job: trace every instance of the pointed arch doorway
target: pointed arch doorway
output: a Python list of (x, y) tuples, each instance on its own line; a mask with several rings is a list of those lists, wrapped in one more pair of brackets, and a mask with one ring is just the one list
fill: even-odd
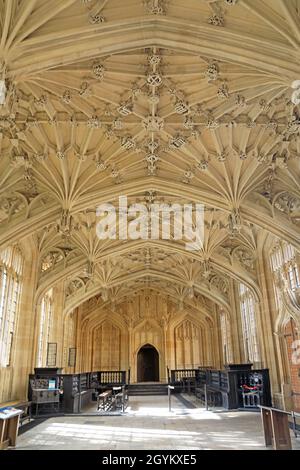
[(159, 381), (159, 354), (155, 347), (150, 344), (145, 344), (139, 351), (137, 357), (137, 382), (154, 382)]

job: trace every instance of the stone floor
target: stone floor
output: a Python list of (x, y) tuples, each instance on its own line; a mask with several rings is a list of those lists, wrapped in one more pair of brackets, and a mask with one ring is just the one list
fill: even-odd
[[(17, 450), (60, 450), (64, 449), (103, 450), (161, 450), (232, 449), (244, 450), (249, 449), (265, 449), (259, 412), (229, 411), (218, 410), (210, 411), (198, 407), (198, 402), (192, 402), (189, 396), (185, 395), (182, 400), (172, 396), (172, 411), (168, 412), (168, 401), (167, 396), (141, 396), (131, 397), (125, 416), (105, 416), (85, 415), (51, 418), (42, 422), (19, 436)], [(300, 450), (300, 438), (293, 440), (293, 447)], [(94, 407), (88, 411), (94, 411)]]

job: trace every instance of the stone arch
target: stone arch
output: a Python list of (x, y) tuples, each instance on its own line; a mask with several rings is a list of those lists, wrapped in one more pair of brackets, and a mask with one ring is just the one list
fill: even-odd
[[(93, 37), (81, 38), (73, 37), (66, 52), (51, 46), (51, 56), (45, 53), (43, 47), (43, 53), (36, 53), (34, 64), (28, 58), (28, 54), (24, 54), (24, 46), (22, 56), (10, 64), (10, 73), (19, 74), (26, 72), (37, 72), (50, 67), (58, 67), (77, 60), (86, 60), (90, 58), (120, 53), (142, 47), (146, 48), (155, 46), (211, 57), (217, 60), (227, 60), (244, 65), (256, 67), (260, 70), (278, 74), (278, 66), (283, 76), (294, 78), (298, 68), (296, 63), (293, 69), (288, 57), (296, 55), (291, 45), (282, 45), (282, 42), (275, 44), (276, 56), (270, 47), (269, 42), (255, 38), (236, 33), (234, 34), (230, 31), (214, 32), (214, 43), (213, 48), (208, 40), (208, 28), (196, 22), (194, 24), (183, 18), (176, 18), (145, 16), (141, 22), (141, 17), (129, 19), (122, 24), (118, 23), (118, 32), (104, 30), (105, 34), (101, 31), (95, 31)], [(185, 35), (185, 27), (189, 28), (189, 35)]]
[(131, 338), (132, 352), (130, 355), (131, 373), (132, 381), (135, 382), (137, 381), (137, 366), (138, 354), (141, 348), (147, 344), (149, 344), (157, 350), (159, 357), (159, 377), (162, 382), (166, 379), (165, 360), (165, 344), (163, 330), (162, 326), (155, 320), (148, 318), (140, 322), (136, 326), (131, 333)]

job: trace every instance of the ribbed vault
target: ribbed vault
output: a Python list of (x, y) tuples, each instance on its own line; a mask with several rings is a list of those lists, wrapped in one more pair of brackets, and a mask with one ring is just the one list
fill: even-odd
[[(0, 69), (7, 88), (5, 104), (0, 106), (0, 245), (4, 246), (33, 237), (40, 254), (36, 301), (53, 285), (64, 284), (66, 313), (96, 295), (115, 302), (139, 288), (167, 289), (171, 298), (188, 303), (200, 296), (227, 309), (231, 281), (236, 280), (249, 286), (260, 297), (255, 271), (259, 233), (266, 232), (273, 238), (283, 238), (299, 249), (300, 199), (299, 135), (300, 127), (299, 108), (291, 102), (291, 83), (300, 77), (299, 0), (168, 0), (125, 1), (109, 0), (12, 0), (1, 2)], [(205, 243), (200, 251), (189, 253), (179, 241), (100, 241), (96, 235), (96, 206), (104, 202), (117, 203), (119, 195), (126, 195), (131, 203), (200, 203), (205, 205)]]

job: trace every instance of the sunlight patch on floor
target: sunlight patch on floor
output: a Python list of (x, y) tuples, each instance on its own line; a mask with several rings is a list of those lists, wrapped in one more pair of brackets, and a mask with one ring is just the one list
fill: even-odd
[(171, 412), (166, 408), (140, 406), (136, 409), (129, 406), (126, 411), (128, 415), (139, 416), (149, 416), (164, 417), (179, 416), (177, 417), (184, 416), (188, 416), (193, 419), (197, 420), (204, 419), (219, 420), (223, 418), (209, 411), (202, 409), (188, 409), (184, 408), (180, 409), (173, 408)]

